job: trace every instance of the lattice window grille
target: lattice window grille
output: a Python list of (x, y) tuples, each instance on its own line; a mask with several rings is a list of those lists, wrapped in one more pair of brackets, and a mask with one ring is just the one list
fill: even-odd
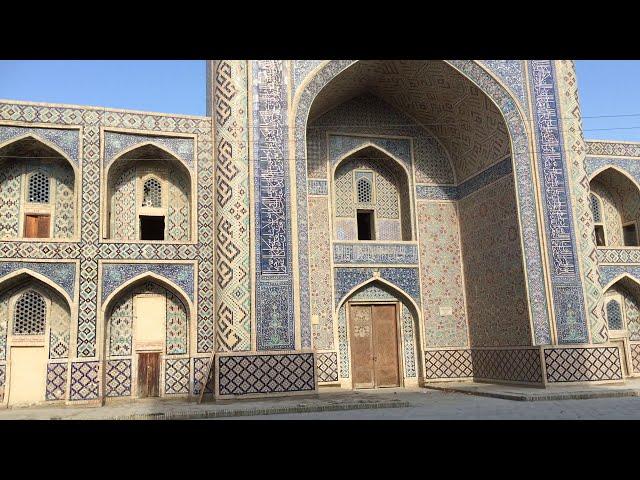
[(142, 207), (153, 207), (158, 208), (162, 206), (162, 187), (159, 181), (155, 178), (151, 178), (145, 181), (143, 189), (143, 200)]
[(28, 191), (28, 201), (31, 203), (50, 203), (50, 186), (49, 177), (45, 174), (41, 172), (36, 172), (29, 176)]
[(372, 186), (371, 181), (367, 178), (359, 178), (356, 185), (357, 193), (357, 199), (358, 203), (372, 203)]
[(592, 194), (591, 195), (590, 200), (592, 213), (594, 220), (594, 222), (598, 223), (602, 223), (602, 219), (601, 206), (600, 201), (596, 195)]
[(14, 335), (43, 335), (45, 332), (46, 310), (46, 304), (42, 296), (36, 292), (31, 290), (26, 292), (20, 297), (15, 306), (13, 331)]
[(615, 330), (622, 330), (623, 326), (622, 312), (620, 304), (617, 300), (612, 300), (607, 303), (606, 311), (607, 313), (607, 318), (608, 324), (610, 329)]

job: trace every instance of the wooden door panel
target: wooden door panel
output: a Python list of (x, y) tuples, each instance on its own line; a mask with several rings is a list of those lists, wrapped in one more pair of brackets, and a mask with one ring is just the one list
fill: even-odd
[(371, 306), (367, 305), (351, 305), (349, 314), (350, 328), (350, 342), (352, 363), (353, 383), (354, 388), (371, 388), (374, 386), (373, 365), (373, 341), (371, 311)]
[(374, 371), (375, 385), (378, 387), (392, 387), (400, 385), (398, 351), (397, 322), (397, 310), (395, 305), (376, 305), (372, 307), (373, 339), (374, 361)]
[(159, 397), (159, 386), (160, 354), (156, 352), (153, 353), (142, 353), (138, 354), (138, 395), (140, 398), (151, 397)]
[(38, 217), (34, 215), (26, 215), (25, 219), (24, 234), (25, 238), (37, 238), (38, 230)]
[(50, 215), (40, 215), (38, 219), (38, 238), (49, 238), (50, 230)]

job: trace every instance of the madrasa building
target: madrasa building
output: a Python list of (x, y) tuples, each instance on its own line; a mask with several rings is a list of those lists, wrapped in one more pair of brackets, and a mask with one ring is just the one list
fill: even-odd
[(573, 62), (540, 60), (350, 61), (215, 60), (207, 62), (207, 117), (4, 100), (0, 102), (0, 392), (3, 406), (49, 403), (101, 405), (119, 399), (147, 397), (228, 398), (316, 393), (319, 389), (403, 388), (460, 380), (544, 386), (572, 383), (622, 382), (640, 374), (640, 143), (585, 140), (582, 130), (578, 86)]

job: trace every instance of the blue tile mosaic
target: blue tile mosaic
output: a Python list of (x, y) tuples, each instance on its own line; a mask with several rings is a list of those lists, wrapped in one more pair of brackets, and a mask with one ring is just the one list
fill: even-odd
[(79, 129), (67, 129), (45, 128), (34, 127), (6, 126), (0, 125), (0, 144), (7, 142), (14, 138), (21, 137), (25, 135), (32, 135), (40, 138), (54, 145), (66, 155), (66, 157), (76, 165), (79, 164)]
[(334, 263), (339, 264), (343, 263), (348, 264), (413, 264), (418, 265), (418, 249), (417, 245), (407, 245), (395, 243), (375, 244), (349, 243), (334, 243), (333, 247)]
[[(288, 155), (287, 114), (287, 90), (285, 62), (272, 60), (253, 61), (254, 137), (255, 166), (254, 170), (255, 186), (256, 246), (256, 329), (258, 350), (295, 349), (293, 294), (293, 273), (291, 269), (291, 215)], [(299, 185), (306, 195), (306, 178)], [(300, 246), (301, 251), (306, 248), (305, 244)]]
[(539, 155), (540, 176), (542, 180), (543, 206), (546, 218), (545, 229), (548, 241), (558, 336), (559, 343), (574, 343), (587, 342), (588, 338), (583, 295), (577, 260), (575, 234), (573, 230), (572, 212), (561, 129), (561, 123), (556, 91), (555, 70), (552, 62), (547, 60), (539, 61), (531, 61), (531, 84), (534, 101), (534, 119)]
[(153, 143), (163, 147), (175, 156), (183, 161), (190, 169), (194, 169), (195, 165), (195, 142), (193, 138), (184, 138), (169, 136), (143, 135), (106, 131), (104, 135), (104, 166), (106, 167), (126, 150), (137, 145), (148, 143)]
[(349, 152), (351, 152), (365, 145), (372, 144), (388, 152), (398, 159), (402, 161), (407, 168), (411, 170), (411, 143), (409, 139), (382, 138), (377, 137), (344, 136), (342, 135), (330, 135), (329, 142), (329, 150), (330, 162), (334, 165), (342, 159)]
[(76, 266), (75, 262), (46, 263), (44, 262), (6, 262), (2, 261), (0, 264), (0, 278), (23, 268), (31, 270), (46, 277), (58, 285), (68, 293), (71, 298), (74, 298), (75, 288)]
[(184, 290), (192, 302), (194, 301), (194, 268), (193, 264), (143, 263), (104, 263), (102, 269), (102, 302), (120, 286), (135, 277), (147, 273), (153, 273), (166, 278), (171, 281)]
[(344, 267), (339, 267), (335, 269), (334, 286), (335, 284), (335, 303), (336, 307), (340, 304), (349, 292), (359, 285), (369, 280), (374, 279), (374, 271), (379, 272), (379, 277), (390, 283), (406, 293), (415, 301), (418, 306), (421, 302), (420, 295), (419, 273), (418, 268), (404, 267), (386, 267), (378, 269), (370, 268)]

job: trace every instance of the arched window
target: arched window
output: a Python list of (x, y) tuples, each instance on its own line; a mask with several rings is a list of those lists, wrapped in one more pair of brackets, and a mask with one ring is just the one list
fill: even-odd
[(595, 194), (591, 193), (590, 197), (591, 207), (594, 222), (598, 223), (602, 223), (602, 213), (601, 204), (599, 198)]
[(360, 178), (357, 182), (356, 186), (357, 190), (357, 199), (358, 203), (372, 203), (372, 188), (371, 181), (367, 178)]
[(50, 199), (50, 194), (49, 177), (45, 174), (41, 172), (35, 172), (29, 177), (28, 188), (28, 201), (31, 203), (49, 203)]
[(33, 290), (29, 290), (22, 295), (16, 303), (14, 315), (13, 330), (13, 335), (41, 335), (45, 334), (46, 305), (42, 296)]
[(623, 324), (622, 313), (620, 303), (616, 300), (612, 300), (607, 303), (606, 309), (608, 325), (610, 329), (615, 330), (619, 330), (623, 329)]
[(160, 208), (162, 205), (162, 187), (159, 181), (155, 178), (151, 178), (145, 181), (143, 189), (143, 200), (142, 207), (151, 207)]

